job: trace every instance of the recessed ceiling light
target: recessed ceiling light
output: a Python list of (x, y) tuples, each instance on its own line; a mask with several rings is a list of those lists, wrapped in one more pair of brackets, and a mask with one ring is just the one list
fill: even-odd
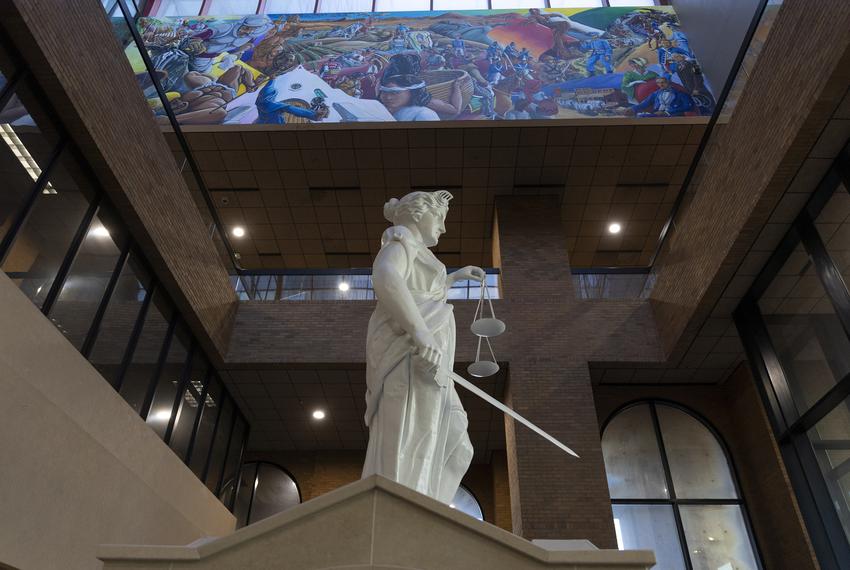
[(95, 227), (90, 230), (89, 235), (96, 237), (109, 237), (110, 233), (104, 226), (100, 225)]
[(313, 411), (312, 416), (314, 419), (321, 420), (325, 418), (325, 412), (321, 410), (317, 410)]
[(151, 420), (161, 421), (165, 421), (169, 420), (171, 416), (171, 412), (167, 410), (162, 410), (155, 413), (151, 415)]
[(350, 285), (346, 282), (341, 282), (338, 286), (339, 290), (343, 292), (345, 292), (349, 290), (350, 289)]
[(243, 237), (245, 234), (245, 230), (242, 226), (237, 226), (232, 229), (232, 234), (236, 237)]
[(616, 234), (620, 232), (622, 228), (620, 224), (615, 222), (616, 223), (611, 223), (608, 228), (609, 233), (614, 234)]

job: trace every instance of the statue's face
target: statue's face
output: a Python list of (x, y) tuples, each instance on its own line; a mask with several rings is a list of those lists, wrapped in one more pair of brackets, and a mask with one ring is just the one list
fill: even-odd
[(428, 248), (437, 245), (440, 236), (445, 233), (445, 218), (448, 211), (444, 208), (438, 209), (430, 209), (425, 212), (417, 224), (424, 243)]

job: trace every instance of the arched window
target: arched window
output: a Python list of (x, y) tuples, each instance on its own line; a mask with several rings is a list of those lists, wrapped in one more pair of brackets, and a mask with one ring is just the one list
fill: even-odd
[(484, 520), (483, 512), (479, 503), (472, 492), (462, 484), (458, 489), (450, 505), (450, 507), (466, 514), (481, 521)]
[(711, 428), (693, 414), (676, 405), (653, 401), (645, 401), (626, 406), (609, 420), (603, 431), (602, 446), (612, 504), (617, 541), (619, 549), (650, 549), (655, 550), (658, 570), (757, 570), (761, 568), (750, 532), (746, 512), (724, 447)]
[(234, 515), (237, 519), (237, 528), (257, 522), (301, 503), (300, 491), (292, 475), (282, 468), (272, 463), (262, 461), (245, 463), (242, 468), (239, 489), (234, 509)]

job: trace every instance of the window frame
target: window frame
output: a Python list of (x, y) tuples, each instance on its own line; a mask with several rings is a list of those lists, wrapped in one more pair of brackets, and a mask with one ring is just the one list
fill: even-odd
[[(152, 0), (145, 8), (143, 12), (143, 16), (157, 16), (162, 0)], [(207, 16), (214, 0), (203, 0), (198, 13), (196, 14), (185, 14), (184, 16)], [(253, 14), (266, 14), (265, 10), (266, 0), (257, 0), (257, 7)], [(645, 6), (656, 6), (663, 5), (659, 0), (646, 0)], [(315, 0), (313, 9), (311, 13), (326, 13), (318, 11), (319, 0)], [(608, 0), (599, 0), (602, 8), (611, 7)], [(550, 0), (544, 0), (544, 7), (541, 9), (552, 9)], [(370, 13), (377, 12), (376, 7), (376, 1), (372, 0)], [(487, 10), (493, 10), (492, 4), (492, 0), (487, 0)], [(434, 2), (431, 0), (429, 11), (434, 11)], [(560, 7), (564, 9), (568, 9), (571, 7)], [(250, 15), (248, 13), (239, 15)], [(524, 8), (516, 8), (519, 10)]]
[[(748, 537), (757, 566), (760, 570), (764, 568), (760, 548), (752, 526), (748, 508), (738, 480), (738, 472), (723, 436), (702, 416), (693, 410), (674, 401), (661, 398), (642, 398), (627, 402), (614, 410), (603, 423), (600, 430), (600, 439), (604, 438), (605, 432), (610, 423), (626, 410), (643, 405), (648, 406), (664, 474), (664, 479), (668, 493), (668, 498), (611, 498), (611, 505), (669, 506), (672, 510), (679, 542), (686, 570), (690, 570), (694, 568), (680, 511), (680, 506), (706, 506), (719, 505), (739, 507), (747, 531)], [(732, 499), (702, 498), (678, 498), (674, 484), (657, 410), (659, 405), (671, 408), (686, 414), (696, 421), (712, 435), (722, 451), (727, 463), (737, 498)]]
[[(760, 299), (796, 248), (802, 245), (846, 335), (850, 340), (850, 292), (815, 226), (815, 221), (835, 192), (845, 191), (850, 193), (850, 142), (848, 142), (828, 170), (733, 314), (758, 389), (767, 412), (778, 445), (819, 563), (824, 570), (850, 568), (850, 543), (830, 491), (830, 485), (820, 468), (818, 458), (808, 437), (808, 431), (837, 407), (850, 402), (850, 373), (844, 376), (812, 405), (801, 412), (793, 398), (789, 382), (789, 374), (779, 357), (758, 304)], [(850, 516), (850, 506), (846, 506), (844, 516)]]
[(265, 460), (250, 460), (242, 463), (237, 474), (237, 482), (232, 501), (234, 506), (232, 510), (238, 521), (239, 517), (235, 511), (236, 498), (241, 487), (242, 475), (242, 471), (250, 466), (253, 466), (253, 483), (251, 486), (251, 491), (247, 505), (247, 510), (245, 518), (245, 528), (251, 524), (251, 517), (255, 495), (258, 485), (259, 469), (262, 464), (269, 465), (280, 470), (290, 478), (295, 485), (298, 496), (298, 504), (304, 504), (303, 496), (300, 485), (292, 472), (276, 462)]
[[(85, 194), (89, 203), (77, 226), (71, 241), (66, 245), (54, 279), (44, 300), (37, 308), (47, 317), (64, 286), (83, 241), (102, 213), (121, 221), (112, 203), (80, 149), (70, 137), (60, 116), (19, 53), (13, 49), (6, 35), (0, 32), (0, 47), (8, 58), (2, 61), (11, 73), (0, 90), (0, 106), (4, 106), (23, 86), (28, 97), (28, 109), (35, 108), (50, 124), (50, 131), (55, 133), (56, 139), (40, 174), (31, 184), (23, 200), (11, 215), (11, 222), (0, 242), (0, 264), (7, 257), (60, 161), (68, 160), (73, 162), (90, 192)], [(122, 224), (112, 238), (120, 253), (88, 325), (85, 339), (79, 351), (83, 357), (89, 360), (121, 274), (131, 255), (148, 276), (148, 285), (132, 323), (129, 337), (122, 349), (115, 382), (109, 384), (119, 393), (127, 368), (130, 364), (155, 294), (163, 295), (173, 307), (173, 300), (157, 277), (138, 243)], [(220, 400), (208, 450), (204, 462), (204, 481), (212, 464), (214, 445), (218, 435), (220, 415), (225, 403), (229, 401), (232, 417), (225, 455), (222, 459), (222, 478), (231, 450), (238, 446), (237, 466), (241, 466), (252, 427), (226, 384), (214, 370), (210, 368), (208, 384), (215, 379), (221, 385)], [(177, 309), (173, 308), (168, 328), (163, 339), (157, 367), (170, 349), (175, 325), (185, 322)], [(158, 371), (146, 385), (146, 397), (139, 415), (145, 421), (158, 379)], [(238, 421), (245, 427), (240, 441), (233, 441), (233, 430)], [(193, 332), (189, 330), (191, 344), (199, 351), (204, 352)], [(190, 446), (194, 446), (198, 421), (192, 427)], [(171, 424), (165, 438), (168, 444), (173, 430)], [(188, 377), (184, 367), (185, 380), (181, 385), (185, 388)], [(174, 406), (169, 424), (175, 421)], [(116, 6), (131, 0), (117, 0)], [(188, 459), (181, 459), (188, 467)], [(227, 507), (232, 511), (232, 502)]]

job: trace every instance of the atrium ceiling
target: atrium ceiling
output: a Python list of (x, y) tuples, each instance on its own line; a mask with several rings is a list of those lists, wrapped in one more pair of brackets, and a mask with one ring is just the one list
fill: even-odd
[[(492, 266), (492, 241), (495, 197), (502, 194), (555, 194), (561, 197), (561, 213), (573, 268), (649, 266), (662, 226), (666, 223), (705, 130), (704, 119), (694, 118), (695, 124), (678, 124), (534, 127), (490, 127), (335, 130), (249, 130), (213, 132), (186, 132), (187, 141), (243, 268), (295, 269), (369, 267), (386, 224), (381, 209), (387, 198), (401, 196), (413, 189), (448, 189), (455, 197), (437, 253), (446, 266), (479, 265)], [(181, 165), (182, 153), (174, 133), (164, 133)], [(623, 229), (618, 235), (608, 235), (607, 226), (616, 221)], [(197, 188), (187, 166), (183, 170), (190, 187)], [(235, 226), (246, 230), (242, 239), (232, 236)], [(196, 198), (202, 210), (207, 207), (198, 192)]]

